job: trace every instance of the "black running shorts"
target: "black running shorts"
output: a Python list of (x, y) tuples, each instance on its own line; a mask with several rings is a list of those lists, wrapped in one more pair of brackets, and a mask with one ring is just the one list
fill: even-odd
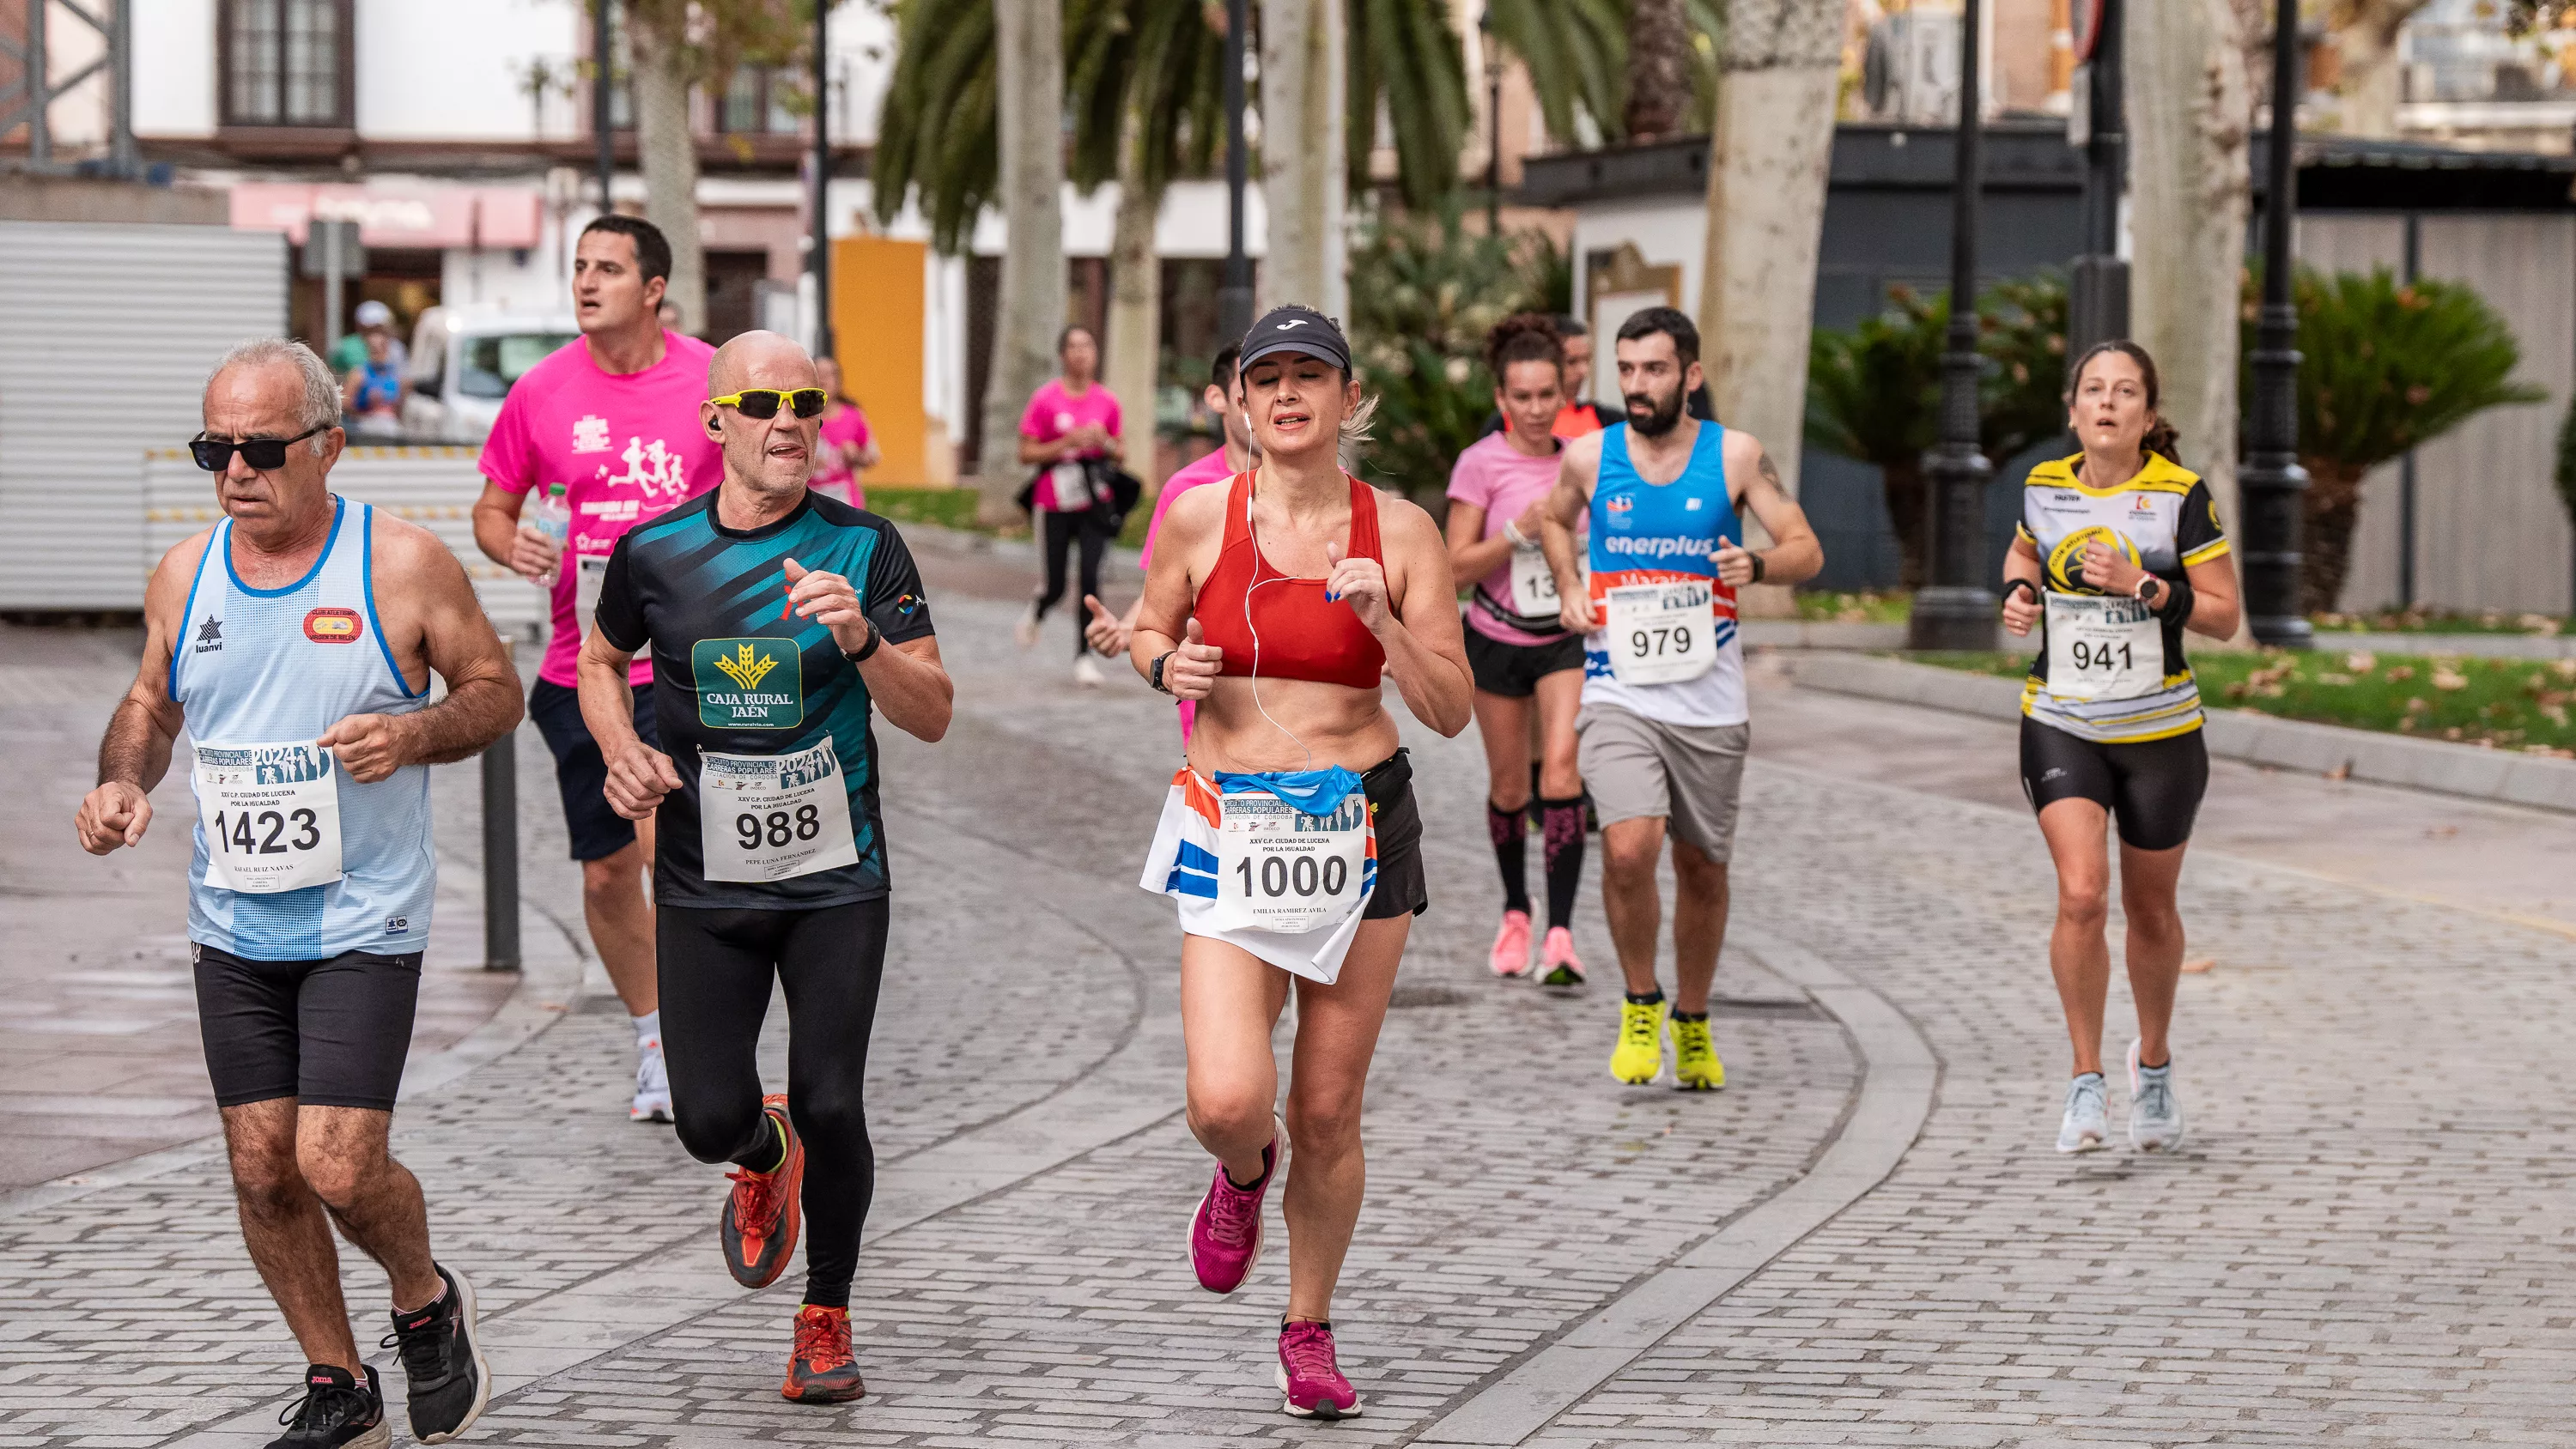
[(1538, 680), (1548, 674), (1585, 669), (1585, 656), (1581, 636), (1569, 634), (1548, 642), (1534, 645), (1513, 644), (1492, 639), (1471, 626), (1465, 629), (1465, 651), (1476, 690), (1504, 698), (1527, 698), (1534, 695)]
[[(603, 793), (607, 772), (604, 756), (581, 715), (577, 690), (541, 679), (530, 690), (528, 711), (553, 754), (573, 860), (586, 861), (608, 858), (637, 840), (635, 824), (616, 814)], [(649, 685), (634, 688), (634, 725), (644, 744), (660, 749), (655, 711)]]
[(422, 961), (420, 952), (393, 957), (354, 951), (323, 960), (251, 961), (202, 943), (192, 945), (196, 991), (206, 1061), (217, 1102), (222, 1108), (291, 1096), (302, 1105), (392, 1110), (396, 1101), (411, 1036)]
[(2209, 762), (2202, 729), (2163, 739), (2128, 743), (2091, 742), (2025, 716), (2021, 723), (2020, 766), (2023, 788), (2035, 812), (2061, 800), (2079, 798), (2095, 801), (2115, 817), (2119, 839), (2140, 850), (2167, 850), (2187, 843), (2208, 782)]
[(1402, 749), (1362, 774), (1363, 791), (1372, 808), (1377, 841), (1378, 866), (1374, 888), (1361, 918), (1382, 919), (1423, 912), (1428, 906), (1427, 878), (1420, 851), (1422, 825), (1411, 784), (1412, 776), (1408, 750)]

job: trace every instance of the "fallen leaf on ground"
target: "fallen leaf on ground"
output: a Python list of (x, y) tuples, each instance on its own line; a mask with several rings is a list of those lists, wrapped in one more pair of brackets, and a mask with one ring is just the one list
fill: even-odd
[(2427, 828), (2426, 835), (2431, 838), (2449, 838), (2455, 836), (2458, 832), (2458, 827), (2450, 825)]
[(2189, 974), (2208, 973), (2214, 966), (2214, 958), (2197, 958), (2184, 961), (2180, 967), (2181, 972)]
[(2349, 779), (2351, 772), (2351, 762), (2347, 760), (2324, 772), (2324, 779), (2335, 781), (2341, 781)]
[(2368, 673), (2375, 668), (2377, 662), (2374, 654), (2366, 651), (2355, 651), (2345, 656), (2346, 667), (2356, 673)]
[(2410, 665), (2399, 665), (2391, 667), (2386, 676), (2389, 681), (2400, 681), (2413, 678), (2416, 672), (2415, 668)]
[(2448, 691), (2453, 691), (2465, 688), (2469, 682), (2465, 676), (2448, 668), (2436, 667), (2431, 682), (2435, 688)]

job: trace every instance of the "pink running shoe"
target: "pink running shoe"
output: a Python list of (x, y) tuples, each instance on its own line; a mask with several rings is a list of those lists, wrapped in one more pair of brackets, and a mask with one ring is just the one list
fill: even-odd
[(1506, 910), (1490, 953), (1490, 966), (1496, 977), (1517, 978), (1527, 975), (1531, 968), (1530, 955), (1531, 921), (1527, 911)]
[(1264, 1171), (1260, 1182), (1248, 1190), (1233, 1185), (1220, 1162), (1215, 1170), (1212, 1183), (1192, 1217), (1188, 1239), (1189, 1257), (1199, 1282), (1208, 1291), (1228, 1295), (1240, 1287), (1257, 1264), (1263, 1248), (1262, 1201), (1277, 1171), (1285, 1139), (1284, 1129), (1274, 1117), (1274, 1141), (1263, 1150)]
[(1568, 927), (1551, 927), (1545, 934), (1541, 951), (1542, 984), (1552, 987), (1576, 987), (1586, 983), (1585, 967), (1575, 952), (1572, 935)]
[(1358, 1396), (1337, 1366), (1333, 1335), (1329, 1322), (1283, 1322), (1278, 1349), (1278, 1383), (1284, 1395), (1283, 1409), (1288, 1415), (1332, 1420), (1359, 1415)]

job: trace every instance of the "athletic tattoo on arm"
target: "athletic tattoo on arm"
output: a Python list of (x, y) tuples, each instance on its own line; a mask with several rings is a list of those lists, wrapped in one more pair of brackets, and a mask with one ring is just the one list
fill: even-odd
[(1765, 448), (1758, 455), (1757, 466), (1760, 477), (1776, 492), (1785, 492), (1780, 474)]

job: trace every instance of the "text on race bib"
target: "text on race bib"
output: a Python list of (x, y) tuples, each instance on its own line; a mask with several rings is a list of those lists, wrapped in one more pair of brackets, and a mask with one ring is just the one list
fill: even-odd
[(193, 776), (209, 886), (250, 894), (273, 894), (327, 884), (344, 877), (336, 763), (328, 752), (315, 743), (229, 745), (196, 743)]
[(1218, 902), (1211, 924), (1217, 930), (1253, 929), (1300, 934), (1336, 924), (1364, 904), (1369, 889), (1366, 868), (1372, 822), (1364, 794), (1354, 790), (1334, 812), (1312, 815), (1271, 794), (1223, 794), (1218, 845)]
[(800, 650), (793, 639), (762, 637), (700, 640), (692, 648), (693, 684), (698, 696), (701, 726), (713, 729), (790, 729), (804, 721)]
[(711, 882), (773, 882), (858, 863), (846, 784), (832, 742), (827, 738), (811, 749), (774, 757), (704, 753), (701, 758), (699, 803), (704, 877)]
[(2049, 591), (2046, 595), (2045, 636), (2048, 662), (2045, 689), (2055, 699), (2078, 702), (2140, 698), (2157, 692), (2163, 687), (2164, 661), (2161, 625), (2143, 602), (2131, 597), (2078, 595)]
[(1623, 684), (1671, 683), (1694, 679), (1713, 666), (1717, 654), (1712, 584), (1697, 579), (1620, 586), (1606, 590), (1604, 632), (1614, 676)]

